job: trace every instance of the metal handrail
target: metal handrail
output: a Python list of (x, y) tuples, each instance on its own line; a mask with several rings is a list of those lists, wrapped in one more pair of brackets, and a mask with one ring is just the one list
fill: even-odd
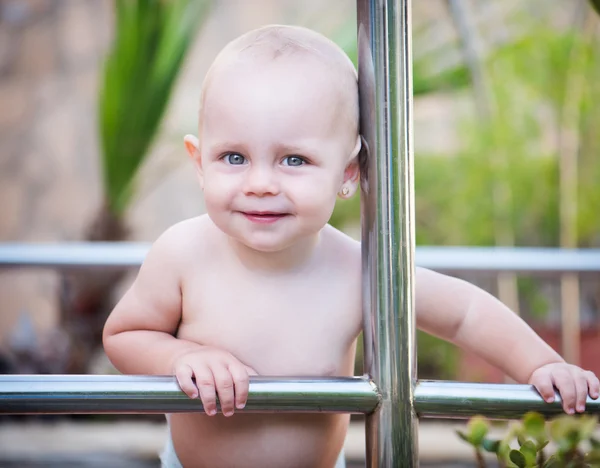
[[(191, 399), (184, 394), (173, 376), (91, 375), (1, 375), (0, 380), (0, 414), (29, 414), (42, 413), (65, 414), (126, 413), (169, 413), (203, 411), (200, 399)], [(277, 378), (253, 376), (250, 380), (249, 397), (244, 412), (293, 412), (370, 413), (377, 408), (380, 398), (375, 385), (367, 379), (356, 377), (340, 377), (332, 378), (298, 377)]]
[[(164, 376), (97, 375), (0, 375), (0, 414), (107, 414), (128, 413), (133, 414), (156, 413), (198, 412), (203, 410), (200, 399), (190, 399), (181, 391), (174, 377)], [(246, 407), (241, 412), (348, 413), (360, 413), (369, 414), (376, 410), (382, 399), (373, 381), (357, 377), (314, 378), (300, 377), (279, 378), (252, 376), (250, 380), (249, 394)], [(517, 418), (529, 411), (536, 411), (547, 417), (562, 414), (560, 395), (556, 394), (555, 402), (546, 404), (531, 385), (466, 383), (445, 381), (420, 381), (415, 387), (414, 402), (418, 417), (453, 418), (467, 418), (478, 414), (497, 419)], [(587, 399), (586, 413), (600, 414), (600, 400)]]
[[(475, 272), (479, 273), (512, 272), (541, 275), (555, 275), (569, 272), (582, 273), (600, 273), (600, 249), (579, 249), (504, 247), (416, 247), (415, 265), (435, 270), (449, 272)], [(66, 243), (0, 243), (0, 268), (13, 268), (17, 267), (62, 269), (79, 268), (120, 268), (139, 267), (147, 254), (151, 244), (143, 242), (70, 242)]]

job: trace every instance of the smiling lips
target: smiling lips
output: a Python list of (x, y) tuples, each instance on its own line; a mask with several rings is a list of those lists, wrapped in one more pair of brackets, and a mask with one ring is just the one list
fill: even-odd
[(271, 224), (276, 222), (288, 216), (288, 213), (280, 213), (268, 211), (253, 211), (249, 212), (242, 212), (243, 215), (250, 221), (254, 223), (261, 224)]

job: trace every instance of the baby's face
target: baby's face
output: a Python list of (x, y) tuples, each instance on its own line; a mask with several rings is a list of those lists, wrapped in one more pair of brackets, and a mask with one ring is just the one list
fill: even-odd
[(327, 223), (332, 213), (337, 195), (353, 168), (348, 166), (357, 143), (356, 128), (351, 128), (345, 106), (340, 105), (340, 94), (336, 89), (336, 80), (328, 70), (314, 59), (273, 61), (262, 65), (239, 63), (220, 71), (212, 80), (205, 97), (200, 135), (199, 164), (208, 214), (221, 230), (250, 247), (262, 251), (278, 251), (316, 233)]

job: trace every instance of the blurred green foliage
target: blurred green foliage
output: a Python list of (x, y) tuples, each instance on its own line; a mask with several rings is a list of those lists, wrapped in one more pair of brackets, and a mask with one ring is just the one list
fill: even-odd
[[(554, 468), (563, 467), (580, 468), (596, 466), (600, 463), (600, 442), (593, 436), (599, 420), (594, 416), (559, 416), (547, 424), (542, 415), (534, 412), (526, 413), (519, 423), (513, 425), (502, 438), (489, 438), (490, 422), (482, 416), (476, 416), (470, 419), (466, 432), (457, 431), (458, 436), (474, 448), (477, 466), (483, 468), (487, 466), (482, 452), (495, 453), (500, 467), (521, 468), (533, 467)], [(547, 455), (548, 445), (551, 441), (552, 455)]]
[[(600, 243), (598, 213), (600, 206), (600, 160), (597, 156), (600, 146), (596, 131), (600, 121), (600, 53), (595, 39), (584, 40), (584, 36), (577, 31), (559, 31), (540, 25), (529, 29), (527, 35), (506, 44), (489, 54), (484, 65), (488, 71), (494, 109), (492, 118), (485, 122), (474, 116), (460, 121), (460, 150), (446, 154), (416, 154), (414, 164), (416, 231), (416, 245), (449, 245), (492, 246), (495, 242), (493, 186), (499, 184), (508, 188), (511, 195), (501, 210), (512, 225), (517, 246), (559, 246), (559, 160), (557, 152), (557, 138), (567, 84), (570, 74), (579, 73), (585, 76), (580, 105), (581, 115), (579, 134), (580, 138), (577, 221), (578, 245), (582, 247), (596, 246)], [(433, 342), (420, 333), (418, 343), (419, 368), (428, 369), (438, 378), (444, 378), (453, 373), (457, 361), (452, 346), (442, 342)], [(452, 91), (464, 95), (469, 80), (462, 69), (451, 70), (443, 76), (433, 77), (424, 72), (429, 68), (417, 61), (414, 65), (414, 86), (416, 100), (419, 93), (437, 90)], [(536, 282), (530, 279), (519, 279), (519, 292), (527, 310), (534, 316), (544, 315), (548, 305)], [(339, 228), (358, 223), (360, 200), (356, 198), (337, 203), (331, 223)], [(575, 45), (582, 52), (575, 64), (570, 58), (570, 52)], [(500, 159), (503, 164), (492, 166), (492, 155)]]
[[(415, 97), (433, 92), (438, 92), (444, 90), (454, 90), (467, 87), (471, 83), (470, 74), (466, 65), (462, 64), (439, 71), (438, 68), (432, 58), (426, 56), (413, 61), (413, 93)], [(339, 31), (335, 40), (344, 50), (357, 68), (358, 65), (358, 57), (355, 28), (348, 25)]]
[(106, 201), (109, 211), (121, 217), (127, 207), (133, 192), (132, 183), (155, 137), (184, 58), (209, 9), (211, 1), (206, 0), (116, 0), (115, 39), (105, 65), (99, 100), (99, 118), (102, 149), (103, 178)]

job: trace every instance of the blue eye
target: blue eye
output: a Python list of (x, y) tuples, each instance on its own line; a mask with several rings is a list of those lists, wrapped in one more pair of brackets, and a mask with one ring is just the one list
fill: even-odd
[(289, 166), (300, 166), (305, 164), (306, 162), (304, 159), (298, 156), (289, 156), (284, 159), (284, 165)]
[(237, 153), (229, 153), (224, 156), (224, 160), (229, 164), (232, 165), (242, 165), (246, 163), (246, 158), (243, 156)]

